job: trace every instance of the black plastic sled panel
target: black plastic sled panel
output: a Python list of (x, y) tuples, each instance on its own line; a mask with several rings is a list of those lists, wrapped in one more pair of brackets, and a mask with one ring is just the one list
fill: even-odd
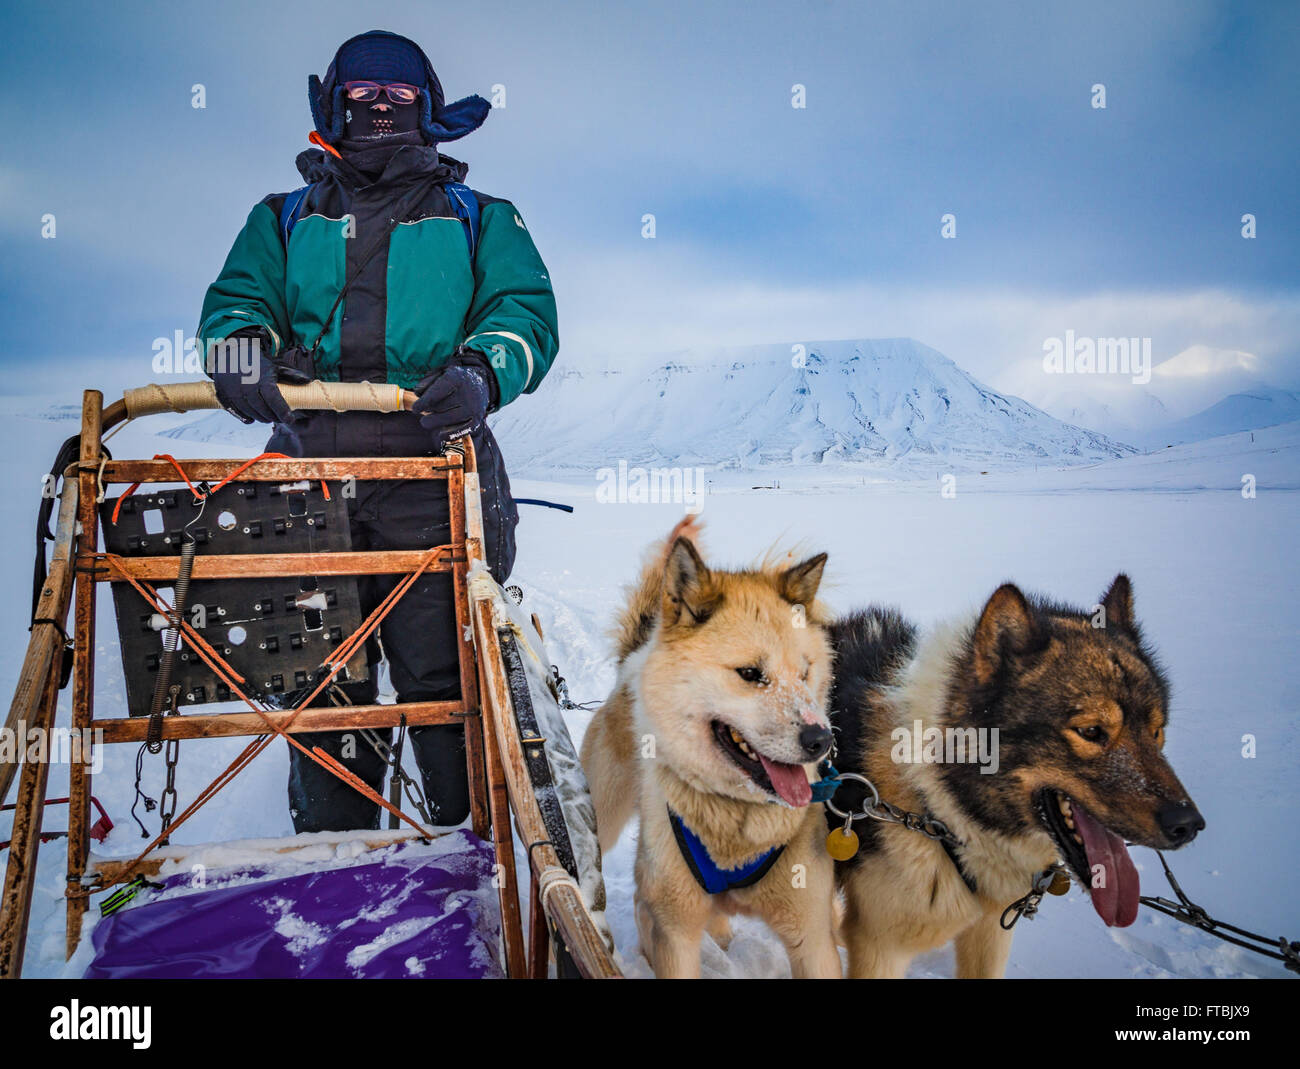
[[(312, 686), (326, 657), (363, 622), (356, 577), (302, 575), (191, 581), (187, 598), (186, 619), (245, 681), (239, 686), (249, 697), (270, 700)], [(340, 552), (352, 549), (346, 506), (337, 490), (326, 500), (318, 482), (233, 484), (211, 494), (200, 509), (187, 487), (134, 494), (123, 500), (116, 526), (111, 518), (118, 499), (106, 500), (101, 509), (106, 550), (125, 557), (179, 555), (186, 525), (197, 543), (196, 558), (211, 554)], [(148, 715), (162, 657), (168, 622), (127, 582), (112, 583), (130, 716)], [(179, 686), (177, 706), (193, 706), (237, 700), (226, 684), (183, 639), (173, 664), (172, 683)], [(365, 680), (368, 674), (363, 646), (335, 679), (340, 682)], [(173, 605), (175, 588), (170, 583), (157, 585), (161, 600)]]
[(250, 483), (229, 485), (212, 494), (203, 503), (196, 500), (188, 488), (164, 489), (149, 493), (137, 492), (123, 499), (116, 524), (112, 520), (118, 499), (107, 499), (100, 509), (107, 551), (124, 556), (180, 555), (183, 532), (186, 526), (198, 545), (197, 554), (319, 552), (345, 551), (351, 549), (346, 507), (336, 487), (327, 501), (317, 481), (280, 484)]

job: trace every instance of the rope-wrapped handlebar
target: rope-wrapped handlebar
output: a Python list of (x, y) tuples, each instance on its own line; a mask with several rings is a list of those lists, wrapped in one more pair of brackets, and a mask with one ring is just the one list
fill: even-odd
[[(311, 410), (397, 412), (410, 409), (415, 400), (415, 394), (392, 384), (344, 383), (315, 381), (300, 385), (281, 384), (280, 393), (293, 410)], [(168, 412), (182, 413), (190, 411), (221, 408), (212, 381), (201, 381), (167, 384), (153, 384), (124, 391), (123, 399), (127, 419)]]

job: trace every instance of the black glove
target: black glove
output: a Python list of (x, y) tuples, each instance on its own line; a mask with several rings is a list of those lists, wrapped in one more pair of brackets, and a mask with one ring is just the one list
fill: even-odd
[(419, 382), (415, 388), (419, 396), (412, 409), (420, 418), (421, 426), (432, 432), (440, 448), (444, 448), (449, 440), (472, 431), (482, 423), (493, 402), (493, 373), (484, 360), (475, 353), (463, 352)]
[(290, 421), (292, 411), (279, 392), (277, 384), (281, 379), (297, 382), (306, 381), (306, 377), (291, 369), (281, 369), (269, 356), (273, 348), (269, 334), (262, 328), (246, 328), (231, 334), (227, 340), (246, 339), (245, 345), (257, 341), (256, 356), (249, 373), (245, 374), (238, 360), (229, 360), (231, 366), (214, 368), (210, 371), (221, 406), (244, 422), (283, 423)]

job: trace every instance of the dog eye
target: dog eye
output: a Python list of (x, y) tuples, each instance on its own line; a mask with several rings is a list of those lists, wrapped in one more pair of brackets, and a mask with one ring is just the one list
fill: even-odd
[(735, 669), (736, 673), (746, 682), (760, 685), (767, 682), (760, 667), (753, 666), (746, 666)]
[(1100, 745), (1104, 745), (1108, 739), (1108, 735), (1104, 729), (1098, 725), (1090, 725), (1085, 727), (1072, 729), (1081, 737), (1090, 742)]

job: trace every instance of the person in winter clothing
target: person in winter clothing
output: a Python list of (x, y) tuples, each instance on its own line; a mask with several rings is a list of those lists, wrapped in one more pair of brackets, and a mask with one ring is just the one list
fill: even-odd
[[(477, 450), (488, 563), (497, 581), (505, 581), (514, 562), (517, 515), (501, 455), (484, 416), (538, 387), (558, 352), (556, 307), (549, 276), (518, 211), (511, 203), (462, 186), (468, 166), (439, 152), (439, 144), (461, 138), (481, 126), (491, 106), (478, 95), (448, 104), (433, 67), (417, 44), (396, 34), (372, 30), (342, 44), (323, 78), (308, 79), (316, 149), (299, 154), (297, 167), (308, 184), (305, 193), (273, 194), (254, 207), (204, 301), (198, 334), (222, 405), (240, 419), (274, 424), (267, 449), (299, 457), (436, 455), (456, 435), (469, 432)], [(400, 702), (455, 699), (460, 693), (451, 577), (441, 574), (422, 577), (383, 621), (379, 637)], [(349, 507), (354, 549), (417, 549), (451, 541), (445, 482), (360, 483)], [(378, 807), (296, 750), (291, 750), (290, 809), (297, 832), (378, 827)], [(413, 729), (410, 735), (435, 820), (458, 824), (469, 812), (463, 729), (453, 725)], [(413, 413), (290, 412), (275, 383), (310, 380), (393, 383), (420, 394)], [(385, 772), (384, 762), (366, 743), (352, 735), (314, 733), (299, 738), (336, 756), (378, 791)], [(380, 649), (371, 642), (369, 680), (330, 688), (321, 698), (364, 704), (376, 701)], [(401, 577), (362, 577), (362, 613), (370, 613)], [(252, 349), (253, 363), (212, 359), (231, 342)], [(475, 205), (456, 203), (468, 193)]]

